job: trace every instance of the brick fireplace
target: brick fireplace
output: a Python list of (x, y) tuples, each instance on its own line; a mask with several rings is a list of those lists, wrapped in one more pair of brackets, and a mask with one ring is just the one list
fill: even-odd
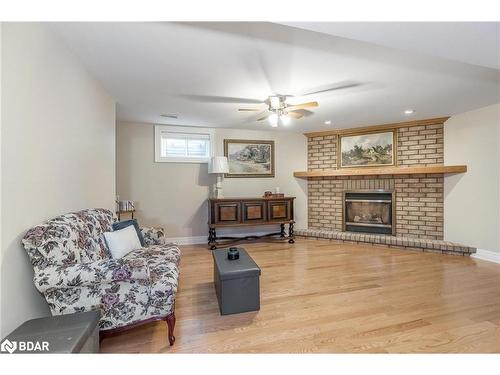
[[(443, 203), (444, 197), (443, 186), (445, 174), (464, 173), (468, 170), (466, 165), (443, 165), (443, 125), (447, 118), (431, 119), (366, 127), (357, 129), (324, 131), (304, 134), (308, 137), (308, 171), (294, 171), (294, 177), (308, 179), (308, 228), (295, 230), (296, 236), (301, 237), (359, 244), (391, 247), (435, 253), (467, 256), (476, 252), (476, 248), (443, 240)], [(390, 131), (396, 134), (397, 140), (395, 149), (396, 163), (390, 166), (337, 168), (337, 148), (339, 136), (382, 131)], [(371, 154), (378, 153), (380, 149), (373, 149)]]
[[(396, 175), (313, 177), (308, 179), (308, 226), (312, 229), (343, 231), (345, 227), (344, 204), (343, 197), (347, 191), (375, 191), (380, 190), (394, 192), (394, 219), (395, 227), (391, 234), (412, 238), (435, 240), (443, 240), (443, 174), (401, 174)], [(412, 126), (397, 127), (397, 166), (402, 167), (443, 165), (443, 122)], [(337, 135), (332, 134), (318, 135), (311, 133), (308, 137), (308, 171), (337, 169)]]

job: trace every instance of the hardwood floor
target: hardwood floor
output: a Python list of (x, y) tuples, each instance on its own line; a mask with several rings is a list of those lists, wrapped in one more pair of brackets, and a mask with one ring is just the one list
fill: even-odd
[(250, 353), (303, 352), (352, 353), (477, 352), (500, 352), (500, 265), (466, 257), (431, 254), (376, 247), (332, 243), (328, 241), (298, 239), (296, 244), (258, 243), (243, 245), (261, 268), (261, 311), (225, 316), (220, 316), (212, 280), (213, 265), (210, 251), (204, 246), (184, 246), (176, 311), (176, 344), (172, 347), (168, 346), (165, 322), (154, 323), (102, 341), (102, 352), (153, 353)]

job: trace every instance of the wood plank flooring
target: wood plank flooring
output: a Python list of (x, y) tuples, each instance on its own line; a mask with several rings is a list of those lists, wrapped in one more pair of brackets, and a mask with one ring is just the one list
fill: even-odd
[(261, 311), (225, 316), (220, 315), (212, 282), (213, 270), (211, 252), (204, 246), (183, 246), (180, 282), (176, 310), (177, 321), (175, 333), (177, 340), (173, 347), (168, 346), (165, 322), (153, 323), (102, 341), (101, 352), (149, 353), (419, 353), (500, 352), (500, 265), (466, 257), (431, 254), (394, 249), (334, 243), (328, 241), (299, 239), (294, 245), (274, 243), (256, 243), (243, 245), (261, 268)]

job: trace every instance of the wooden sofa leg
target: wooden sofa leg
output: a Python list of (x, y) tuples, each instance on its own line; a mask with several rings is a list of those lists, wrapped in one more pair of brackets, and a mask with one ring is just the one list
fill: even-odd
[(176, 320), (175, 316), (175, 312), (173, 312), (168, 315), (167, 314), (166, 320), (168, 328), (168, 339), (171, 347), (173, 345), (175, 341), (174, 330)]

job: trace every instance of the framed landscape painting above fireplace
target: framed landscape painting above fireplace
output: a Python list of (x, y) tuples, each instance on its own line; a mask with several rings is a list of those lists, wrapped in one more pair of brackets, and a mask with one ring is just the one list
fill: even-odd
[(396, 165), (396, 130), (389, 130), (389, 131), (362, 133), (357, 133), (342, 135), (338, 135), (338, 147), (339, 153), (338, 164), (338, 168), (376, 167), (385, 166), (392, 166)]

